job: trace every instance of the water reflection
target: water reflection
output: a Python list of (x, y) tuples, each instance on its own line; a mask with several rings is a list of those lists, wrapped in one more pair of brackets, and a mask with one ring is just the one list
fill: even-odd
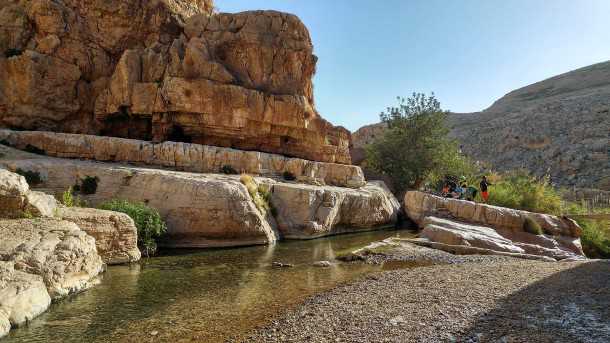
[[(27, 327), (15, 330), (2, 342), (105, 342), (109, 341), (136, 342), (147, 340), (180, 342), (193, 340), (212, 341), (224, 341), (227, 337), (241, 334), (267, 322), (270, 317), (300, 301), (307, 296), (381, 267), (357, 264), (338, 264), (328, 268), (313, 267), (313, 261), (333, 260), (338, 252), (366, 245), (370, 242), (401, 234), (396, 231), (383, 231), (340, 236), (310, 241), (296, 241), (267, 246), (199, 251), (164, 251), (163, 255), (128, 266), (109, 267), (100, 285), (91, 290), (54, 304), (48, 312), (36, 319)], [(271, 268), (272, 261), (294, 264), (294, 268)]]

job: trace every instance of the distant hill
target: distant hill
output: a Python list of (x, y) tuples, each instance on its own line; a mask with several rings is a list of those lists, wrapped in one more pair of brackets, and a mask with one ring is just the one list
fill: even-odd
[[(481, 112), (463, 114), (452, 113), (449, 118), (449, 124), (452, 129), (451, 134), (459, 140), (465, 153), (478, 160), (489, 162), (496, 170), (509, 170), (524, 167), (538, 175), (550, 174), (553, 181), (559, 185), (610, 190), (610, 61), (566, 73), (511, 92), (497, 101), (489, 108)], [(361, 147), (383, 131), (383, 124), (365, 126), (353, 134), (353, 151), (357, 155)]]

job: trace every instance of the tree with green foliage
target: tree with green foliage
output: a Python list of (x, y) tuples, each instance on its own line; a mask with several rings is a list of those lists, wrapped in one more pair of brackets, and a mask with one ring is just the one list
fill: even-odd
[(433, 94), (427, 96), (421, 93), (415, 93), (408, 99), (398, 97), (398, 106), (389, 108), (380, 114), (381, 120), (387, 124), (388, 129), (371, 144), (366, 147), (366, 162), (367, 166), (382, 174), (387, 175), (394, 181), (397, 191), (401, 193), (408, 189), (417, 189), (426, 181), (434, 181), (444, 178), (446, 174), (452, 174), (460, 177), (474, 172), (474, 165), (460, 152), (457, 142), (448, 136), (449, 130), (446, 123), (448, 112), (442, 110), (440, 103)]
[(157, 249), (156, 239), (162, 236), (167, 230), (165, 223), (156, 209), (152, 208), (141, 202), (132, 202), (125, 200), (111, 200), (100, 205), (101, 209), (124, 213), (133, 219), (138, 230), (138, 245), (145, 255), (148, 256), (155, 253)]

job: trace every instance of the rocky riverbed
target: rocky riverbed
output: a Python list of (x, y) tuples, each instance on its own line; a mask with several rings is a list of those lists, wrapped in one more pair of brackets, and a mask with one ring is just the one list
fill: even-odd
[(608, 342), (610, 338), (610, 263), (606, 261), (574, 262), (546, 262), (522, 260), (493, 256), (478, 257), (476, 261), (389, 271), (379, 273), (310, 298), (304, 303), (243, 340), (250, 342), (569, 342)]

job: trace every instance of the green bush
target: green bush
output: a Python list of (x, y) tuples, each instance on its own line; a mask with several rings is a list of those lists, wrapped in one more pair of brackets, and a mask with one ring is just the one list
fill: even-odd
[(9, 58), (14, 56), (18, 56), (22, 54), (22, 51), (18, 49), (12, 48), (8, 49), (7, 49), (4, 54), (6, 58)]
[(27, 144), (25, 148), (25, 151), (36, 154), (41, 155), (46, 155), (46, 151), (35, 146), (28, 144)]
[(166, 232), (167, 228), (165, 223), (156, 209), (152, 208), (141, 202), (132, 202), (125, 200), (120, 200), (116, 199), (104, 203), (98, 207), (101, 209), (119, 212), (127, 214), (133, 219), (138, 230), (138, 245), (145, 255), (148, 256), (155, 253), (157, 249), (157, 244), (156, 240)]
[(235, 168), (234, 168), (230, 165), (223, 165), (221, 169), (221, 172), (224, 174), (231, 175), (235, 175), (239, 174)]
[(43, 180), (39, 172), (27, 170), (24, 170), (20, 168), (17, 168), (15, 172), (20, 175), (24, 176), (27, 182), (30, 186), (35, 186), (40, 184), (44, 181)]
[(490, 187), (490, 194), (489, 203), (493, 205), (523, 210), (540, 213), (546, 213), (560, 215), (562, 211), (562, 199), (560, 193), (551, 184), (548, 176), (542, 177), (531, 176), (527, 171), (520, 170), (515, 171), (495, 177)]
[(541, 227), (534, 219), (529, 216), (528, 216), (524, 218), (524, 220), (523, 227), (524, 231), (532, 234), (538, 235), (542, 235), (543, 231)]
[(64, 206), (69, 207), (83, 207), (83, 202), (79, 196), (75, 196), (76, 190), (75, 192), (74, 187), (71, 187), (62, 193), (62, 197), (61, 202)]
[(475, 165), (462, 155), (456, 141), (449, 136), (449, 128), (447, 124), (447, 112), (442, 110), (439, 102), (433, 95), (429, 96), (415, 92), (409, 99), (398, 98), (398, 106), (390, 107), (380, 115), (381, 120), (387, 125), (387, 129), (370, 144), (365, 147), (366, 155), (366, 166), (379, 173), (392, 179), (396, 192), (400, 194), (408, 189), (418, 189), (425, 183), (433, 182), (443, 177), (448, 173), (468, 174)]
[(79, 190), (82, 194), (87, 195), (91, 195), (96, 193), (98, 185), (99, 179), (96, 175), (96, 177), (86, 176), (85, 178), (81, 179)]
[(245, 174), (241, 174), (240, 179), (241, 183), (245, 185), (251, 197), (257, 208), (263, 215), (269, 212), (274, 216), (278, 215), (276, 209), (272, 206), (271, 201), (271, 192), (261, 185), (258, 185), (252, 176)]
[(590, 258), (599, 258), (610, 259), (610, 222), (591, 221), (579, 220), (579, 225), (584, 229), (581, 238), (581, 243), (586, 256)]
[(296, 180), (296, 176), (292, 173), (288, 171), (284, 171), (282, 175), (283, 179), (287, 181), (292, 181)]

